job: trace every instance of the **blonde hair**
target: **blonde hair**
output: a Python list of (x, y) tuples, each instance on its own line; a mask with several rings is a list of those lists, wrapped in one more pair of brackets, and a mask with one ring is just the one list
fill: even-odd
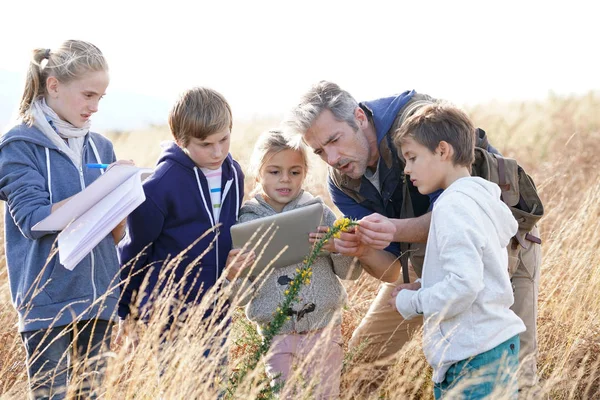
[[(18, 116), (26, 123), (30, 125), (34, 122), (30, 111), (31, 105), (37, 98), (46, 95), (46, 82), (49, 77), (54, 77), (63, 84), (81, 78), (88, 72), (103, 71), (108, 71), (108, 65), (101, 51), (94, 45), (88, 42), (77, 40), (67, 40), (56, 49), (38, 48), (34, 50), (27, 73), (24, 91), (20, 102)], [(41, 64), (46, 60), (45, 66)]]
[[(250, 161), (249, 174), (258, 179), (263, 168), (270, 158), (282, 151), (287, 150), (297, 151), (301, 154), (305, 169), (305, 174), (308, 174), (309, 161), (306, 146), (302, 143), (291, 143), (290, 139), (284, 135), (282, 131), (278, 130), (270, 130), (262, 133), (258, 138), (255, 144)], [(255, 194), (262, 187), (257, 183), (251, 194)]]
[(211, 135), (227, 128), (232, 129), (232, 114), (230, 106), (223, 95), (212, 89), (201, 87), (195, 87), (184, 92), (176, 102), (169, 113), (168, 121), (172, 135), (177, 143), (184, 147), (188, 145), (191, 138), (197, 138), (202, 140)]

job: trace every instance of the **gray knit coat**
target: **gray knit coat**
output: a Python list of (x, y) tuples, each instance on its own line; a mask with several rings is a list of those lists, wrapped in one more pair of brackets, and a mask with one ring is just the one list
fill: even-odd
[[(348, 256), (324, 252), (321, 256), (317, 257), (312, 267), (312, 276), (308, 285), (303, 284), (299, 294), (300, 300), (292, 305), (290, 309), (284, 311), (290, 318), (281, 329), (280, 334), (293, 333), (302, 333), (323, 328), (331, 324), (335, 326), (341, 324), (341, 310), (347, 299), (347, 294), (339, 279), (357, 280), (363, 270), (359, 262)], [(232, 296), (240, 295), (238, 306), (245, 306), (246, 317), (257, 325), (260, 333), (262, 333), (262, 327), (271, 321), (278, 307), (284, 300), (285, 292), (297, 269), (303, 267), (302, 262), (276, 269), (261, 281), (256, 281), (252, 283), (239, 281), (235, 282), (236, 289), (232, 290)], [(239, 222), (246, 222), (278, 213), (259, 194), (244, 204), (240, 211)], [(283, 208), (283, 212), (317, 203), (322, 203), (321, 199), (301, 190), (299, 195)], [(324, 204), (323, 225), (332, 226), (335, 219), (334, 213)]]

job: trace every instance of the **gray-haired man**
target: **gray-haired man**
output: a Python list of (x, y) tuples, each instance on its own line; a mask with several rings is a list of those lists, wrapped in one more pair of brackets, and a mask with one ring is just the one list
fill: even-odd
[[(373, 276), (384, 281), (375, 300), (353, 335), (350, 347), (366, 342), (365, 355), (371, 360), (381, 360), (395, 354), (409, 339), (423, 321), (405, 321), (388, 303), (392, 290), (399, 284), (407, 280), (407, 276), (400, 277), (401, 265), (399, 258), (418, 248), (422, 249), (428, 235), (430, 219), (429, 206), (437, 196), (428, 197), (420, 194), (403, 174), (404, 162), (393, 145), (393, 135), (407, 117), (421, 105), (435, 101), (431, 97), (409, 91), (390, 97), (359, 103), (347, 92), (334, 83), (322, 81), (312, 87), (290, 113), (285, 122), (287, 132), (300, 138), (318, 155), (331, 166), (328, 179), (329, 192), (334, 203), (346, 216), (361, 220), (358, 232), (342, 234), (335, 242), (337, 252), (358, 257), (364, 269)], [(522, 261), (513, 277), (515, 292), (515, 303), (512, 308), (525, 322), (527, 330), (521, 337), (521, 358), (523, 373), (520, 382), (521, 387), (533, 386), (536, 382), (536, 360), (537, 348), (536, 335), (537, 299), (541, 258), (540, 245), (532, 244), (522, 256)], [(419, 263), (413, 262), (415, 268), (410, 271), (414, 281), (416, 271), (420, 275)], [(490, 145), (489, 151), (496, 152)]]

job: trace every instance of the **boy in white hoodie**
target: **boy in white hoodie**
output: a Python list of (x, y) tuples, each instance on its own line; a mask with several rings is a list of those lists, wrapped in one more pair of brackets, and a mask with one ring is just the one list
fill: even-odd
[(429, 194), (439, 189), (444, 190), (433, 206), (432, 215), (421, 282), (401, 285), (393, 292), (391, 302), (406, 320), (419, 315), (424, 315), (424, 353), (433, 370), (434, 393), (437, 400), (445, 395), (470, 399), (485, 397), (492, 393), (511, 398), (517, 396), (517, 383), (514, 377), (518, 366), (519, 334), (525, 330), (524, 324), (510, 308), (514, 300), (508, 272), (507, 245), (517, 230), (517, 224), (509, 209), (500, 199), (500, 188), (495, 184), (478, 177), (470, 177), (470, 167), (474, 159), (475, 129), (465, 113), (451, 106), (437, 103), (421, 108), (403, 124), (396, 134), (395, 143), (401, 150), (406, 162), (405, 173), (422, 194)]

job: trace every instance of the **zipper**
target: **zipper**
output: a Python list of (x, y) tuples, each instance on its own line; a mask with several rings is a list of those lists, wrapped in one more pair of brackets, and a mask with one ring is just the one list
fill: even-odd
[[(94, 250), (93, 248), (90, 254), (91, 256), (91, 281), (93, 292), (93, 300), (92, 304), (96, 302), (97, 298), (97, 288), (94, 281), (95, 271), (95, 263)], [(83, 167), (85, 163), (85, 154), (87, 146), (84, 144), (82, 152), (82, 161), (79, 167), (79, 173), (81, 189), (84, 190), (86, 187), (84, 178)]]

